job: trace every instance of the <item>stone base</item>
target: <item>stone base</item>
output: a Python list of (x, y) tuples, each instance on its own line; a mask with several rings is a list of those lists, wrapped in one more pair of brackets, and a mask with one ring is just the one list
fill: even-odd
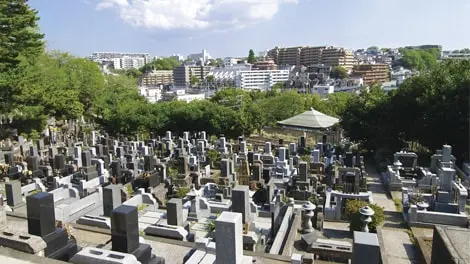
[(306, 251), (316, 242), (320, 235), (317, 232), (313, 231), (315, 232), (308, 233), (301, 236), (302, 241), (306, 244), (303, 245), (305, 246), (304, 250)]

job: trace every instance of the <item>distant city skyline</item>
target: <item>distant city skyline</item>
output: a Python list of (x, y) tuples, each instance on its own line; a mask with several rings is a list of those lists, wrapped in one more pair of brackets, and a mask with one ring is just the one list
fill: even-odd
[(249, 48), (257, 53), (278, 46), (318, 46), (329, 45), (355, 49), (373, 46), (392, 48), (428, 44), (442, 45), (444, 50), (470, 48), (470, 34), (462, 34), (470, 24), (470, 0), (456, 0), (450, 5), (441, 0), (416, 0), (412, 1), (398, 0), (391, 2), (370, 0), (343, 1), (337, 0), (326, 1), (322, 0), (233, 0), (229, 2), (216, 0), (176, 0), (169, 5), (167, 1), (157, 0), (139, 1), (117, 0), (78, 0), (72, 1), (50, 0), (30, 0), (29, 4), (38, 11), (41, 18), (39, 25), (46, 38), (48, 49), (56, 49), (81, 56), (88, 56), (95, 52), (139, 52), (148, 53), (152, 56), (169, 56), (176, 53), (186, 56), (205, 49), (214, 57), (239, 56), (247, 56)]

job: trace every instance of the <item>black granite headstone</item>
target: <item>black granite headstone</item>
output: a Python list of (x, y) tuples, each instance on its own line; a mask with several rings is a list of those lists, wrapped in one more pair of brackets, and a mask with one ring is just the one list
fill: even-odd
[(354, 156), (352, 152), (347, 152), (345, 156), (345, 160), (344, 163), (346, 167), (352, 167), (353, 165), (353, 156)]
[(65, 156), (62, 154), (57, 154), (56, 156), (55, 154), (54, 161), (54, 169), (63, 169), (65, 166)]
[(104, 145), (103, 148), (103, 154), (101, 155), (109, 155), (109, 146), (108, 145)]
[(28, 229), (29, 234), (35, 235), (43, 237), (55, 231), (55, 214), (53, 196), (52, 194), (45, 192), (41, 192), (34, 195), (28, 196), (26, 200), (27, 205), (27, 209)]
[(270, 178), (270, 169), (268, 168), (263, 168), (263, 176), (262, 176), (265, 182), (269, 182)]
[(248, 151), (247, 156), (248, 162), (249, 164), (253, 164), (254, 160), (254, 152), (252, 151)]
[(155, 161), (153, 157), (154, 156), (149, 155), (145, 155), (144, 158), (144, 171), (150, 171), (154, 170), (155, 166)]
[(119, 178), (121, 174), (121, 164), (120, 160), (116, 160), (112, 161), (110, 166), (111, 172), (111, 176), (115, 176)]
[(13, 166), (15, 165), (14, 160), (14, 154), (11, 152), (6, 152), (8, 153), (4, 153), (4, 155), (5, 163), (9, 165), (9, 166)]
[(34, 171), (38, 170), (39, 168), (39, 157), (37, 156), (29, 156), (27, 159), (27, 165), (29, 170)]
[(87, 167), (92, 165), (91, 160), (91, 153), (88, 151), (83, 151), (82, 154), (82, 167)]
[(121, 205), (112, 211), (111, 220), (112, 249), (114, 251), (125, 253), (131, 253), (135, 251), (139, 246), (138, 214), (137, 207), (125, 205)]

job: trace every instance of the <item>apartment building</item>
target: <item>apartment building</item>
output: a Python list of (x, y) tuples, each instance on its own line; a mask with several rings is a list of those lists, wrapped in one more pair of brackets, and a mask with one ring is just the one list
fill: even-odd
[(149, 63), (150, 61), (150, 55), (147, 53), (132, 53), (112, 52), (93, 52), (91, 56), (89, 56), (89, 59), (93, 61), (101, 63), (102, 62), (112, 62), (116, 61), (116, 59), (120, 60), (124, 58), (137, 59), (142, 59), (144, 64)]
[(140, 88), (139, 86), (140, 95), (146, 98), (149, 103), (155, 103), (161, 100), (162, 100), (162, 88), (158, 87), (145, 87), (141, 86)]
[(389, 70), (390, 72), (389, 65), (385, 64), (362, 64), (360, 65), (354, 65), (353, 72), (352, 76), (361, 76), (363, 79), (365, 85), (370, 85), (374, 83), (379, 83), (379, 84), (390, 81)]
[(288, 81), (289, 77), (289, 70), (252, 70), (250, 71), (239, 71), (235, 79), (235, 83), (237, 87), (244, 89), (251, 90), (260, 90), (265, 91), (270, 89), (277, 83), (282, 83)]
[(316, 64), (321, 64), (322, 62), (322, 56), (323, 50), (327, 47), (322, 46), (320, 47), (306, 47), (302, 48), (301, 53), (301, 65), (308, 66)]
[(354, 55), (353, 55), (352, 51), (342, 48), (330, 47), (328, 47), (322, 50), (321, 59), (321, 64), (323, 64), (331, 66), (339, 66), (343, 67), (348, 71), (352, 69), (355, 63)]
[(212, 68), (213, 67), (207, 66), (178, 66), (180, 67), (175, 67), (173, 71), (173, 82), (174, 86), (179, 87), (186, 87), (190, 85), (190, 81), (192, 76), (196, 76), (199, 80), (204, 80), (204, 79), (208, 74)]
[(300, 47), (282, 48), (276, 47), (268, 52), (268, 56), (274, 60), (278, 65), (286, 65), (297, 66), (302, 65), (307, 66), (311, 65), (324, 64), (330, 66), (342, 66), (348, 70), (352, 69), (355, 62), (355, 60), (352, 52), (347, 49), (329, 46), (321, 46), (319, 47)]
[(169, 85), (173, 83), (173, 71), (171, 70), (155, 70), (150, 72), (149, 72), (142, 75), (139, 79), (139, 85), (141, 86), (152, 87), (164, 85), (163, 86)]
[(265, 60), (261, 61), (258, 61), (253, 64), (253, 69), (260, 70), (276, 70), (278, 69), (276, 64), (275, 64), (274, 60)]

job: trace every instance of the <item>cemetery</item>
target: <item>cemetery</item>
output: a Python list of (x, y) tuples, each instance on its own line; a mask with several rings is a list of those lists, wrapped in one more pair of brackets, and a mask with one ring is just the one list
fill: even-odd
[(466, 227), (468, 224), (468, 216), (465, 210), (468, 197), (468, 192), (466, 187), (462, 184), (461, 179), (456, 176), (455, 162), (455, 158), (452, 154), (452, 146), (445, 145), (431, 157), (431, 163), (429, 168), (417, 167), (417, 160), (418, 156), (414, 153), (395, 153), (393, 165), (388, 166), (385, 176), (388, 180), (388, 184), (395, 190), (399, 187), (399, 189), (402, 193), (402, 201), (405, 218), (410, 224), (418, 224), (422, 225), (431, 224), (442, 224)]
[[(344, 139), (334, 146), (325, 134), (315, 145), (307, 145), (306, 135), (299, 137), (297, 142), (250, 141), (242, 137), (231, 141), (223, 135), (209, 137), (204, 131), (196, 133), (185, 132), (180, 135), (167, 131), (164, 136), (152, 135), (150, 139), (136, 140), (110, 137), (107, 133), (91, 130), (72, 137), (68, 134), (57, 134), (55, 142), (46, 137), (35, 141), (20, 138), (14, 145), (11, 141), (2, 144), (0, 156), (3, 170), (2, 179), (4, 188), (1, 219), (3, 229), (0, 233), (0, 246), (25, 253), (72, 263), (327, 263), (381, 263), (381, 237), (369, 228), (375, 214), (373, 192), (368, 190), (366, 164), (362, 155), (352, 148), (352, 143)], [(467, 190), (456, 177), (450, 146), (445, 145), (433, 156), (430, 168), (418, 167), (416, 153), (400, 152), (395, 154), (393, 163), (382, 176), (390, 189), (402, 191), (403, 214), (410, 225), (427, 226), (442, 224), (466, 227), (468, 223), (465, 207), (468, 197)], [(91, 237), (92, 231), (109, 235), (108, 241), (83, 243), (82, 238), (69, 233), (72, 229)], [(347, 206), (349, 201), (361, 201), (365, 204), (357, 212), (358, 229), (353, 228)], [(344, 225), (351, 224), (347, 231), (331, 228), (337, 223)], [(179, 247), (182, 251), (175, 260), (172, 250), (167, 247)], [(81, 130), (77, 124), (70, 122), (69, 126), (77, 132)], [(21, 229), (15, 225), (19, 218), (26, 224)]]

